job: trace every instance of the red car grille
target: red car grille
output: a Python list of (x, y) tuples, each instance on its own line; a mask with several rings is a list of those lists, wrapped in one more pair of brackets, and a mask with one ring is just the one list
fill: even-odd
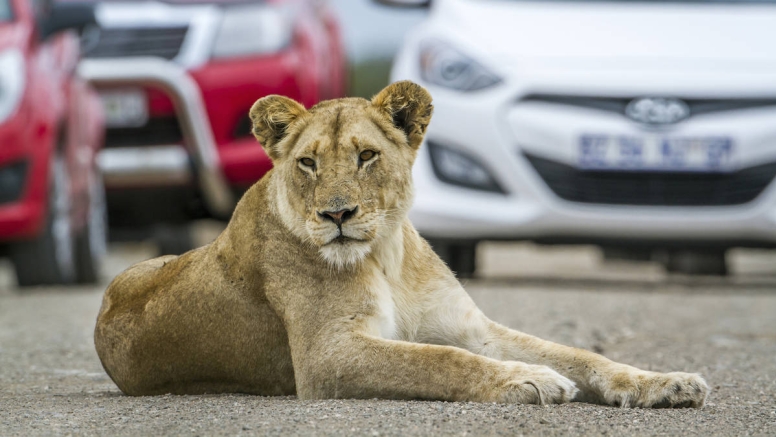
[(150, 118), (144, 126), (128, 128), (110, 128), (106, 130), (105, 147), (109, 148), (116, 147), (136, 147), (162, 145), (170, 145), (183, 144), (183, 138), (180, 126), (176, 117), (172, 116), (170, 117), (156, 117)]
[(98, 39), (90, 44), (85, 41), (85, 57), (94, 58), (126, 57), (137, 56), (154, 56), (166, 59), (172, 59), (178, 55), (188, 30), (188, 26), (176, 27), (155, 28), (151, 27), (133, 28), (100, 28)]

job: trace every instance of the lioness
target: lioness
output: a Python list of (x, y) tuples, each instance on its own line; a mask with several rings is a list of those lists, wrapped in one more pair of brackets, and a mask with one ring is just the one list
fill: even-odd
[(136, 395), (240, 392), (264, 395), (297, 395), (300, 399), (353, 398), (431, 399), (455, 401), (506, 402), (549, 404), (577, 400), (631, 407), (701, 407), (710, 389), (698, 374), (650, 372), (614, 362), (592, 352), (559, 345), (501, 326), (481, 313), (450, 271), (415, 230), (406, 216), (412, 202), (411, 168), (432, 114), (431, 97), (425, 89), (409, 81), (390, 85), (370, 100), (350, 98), (324, 102), (308, 110), (293, 100), (276, 95), (259, 99), (250, 111), (254, 132), (276, 167), (244, 195), (224, 232), (213, 243), (180, 256), (165, 256), (136, 264), (115, 278), (106, 291), (95, 329), (95, 347), (108, 374), (125, 394)]

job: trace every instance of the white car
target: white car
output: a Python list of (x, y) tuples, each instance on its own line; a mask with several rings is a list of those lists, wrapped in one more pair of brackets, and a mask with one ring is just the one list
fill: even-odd
[[(748, 1), (593, 1), (437, 0), (431, 3), (427, 20), (411, 32), (395, 60), (392, 80), (412, 79), (431, 91), (436, 109), (415, 168), (416, 201), (410, 219), (461, 277), (473, 273), (476, 242), (483, 240), (528, 240), (551, 243), (592, 243), (622, 254), (648, 258), (657, 252), (664, 253), (668, 270), (725, 274), (725, 250), (735, 246), (776, 247), (776, 113), (776, 0)], [(386, 0), (382, 3), (424, 3)]]

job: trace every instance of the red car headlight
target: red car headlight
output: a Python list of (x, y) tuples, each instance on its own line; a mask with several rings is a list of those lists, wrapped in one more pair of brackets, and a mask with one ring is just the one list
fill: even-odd
[(291, 18), (285, 9), (271, 6), (238, 5), (225, 8), (221, 23), (213, 47), (212, 58), (227, 58), (269, 54), (277, 52), (289, 46), (292, 40), (293, 28)]
[(4, 122), (7, 118), (14, 114), (19, 104), (24, 93), (25, 83), (25, 67), (23, 54), (19, 51), (15, 49), (11, 49), (0, 52), (0, 123)]

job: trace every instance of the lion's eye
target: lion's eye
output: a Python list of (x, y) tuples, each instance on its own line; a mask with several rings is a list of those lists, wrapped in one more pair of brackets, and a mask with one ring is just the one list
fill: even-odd
[(301, 164), (307, 167), (311, 167), (311, 168), (315, 166), (315, 161), (311, 158), (304, 157), (306, 158), (301, 158), (300, 161)]
[(362, 162), (364, 162), (368, 161), (374, 157), (375, 156), (375, 152), (370, 150), (365, 150), (360, 153), (359, 157)]

